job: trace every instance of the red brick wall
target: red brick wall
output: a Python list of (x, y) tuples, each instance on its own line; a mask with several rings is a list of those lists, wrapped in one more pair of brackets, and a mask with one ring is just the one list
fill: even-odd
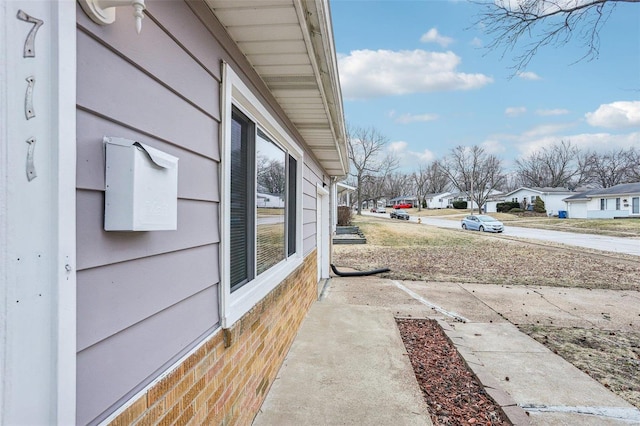
[(186, 360), (148, 390), (112, 421), (109, 425), (185, 425), (189, 424), (224, 425), (250, 425), (257, 413), (311, 304), (317, 297), (317, 272), (316, 251), (308, 255), (301, 266), (229, 329), (220, 330)]

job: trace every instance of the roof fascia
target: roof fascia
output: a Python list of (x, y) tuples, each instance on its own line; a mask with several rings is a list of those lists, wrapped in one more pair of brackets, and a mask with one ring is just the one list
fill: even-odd
[(349, 163), (346, 153), (346, 133), (343, 110), (342, 97), (339, 81), (339, 77), (328, 0), (322, 0), (306, 1), (302, 0), (294, 0), (294, 6), (296, 10), (307, 49), (310, 53), (310, 59), (316, 80), (322, 97), (325, 110), (329, 118), (329, 125), (334, 136), (334, 144), (339, 155), (344, 177), (349, 173)]

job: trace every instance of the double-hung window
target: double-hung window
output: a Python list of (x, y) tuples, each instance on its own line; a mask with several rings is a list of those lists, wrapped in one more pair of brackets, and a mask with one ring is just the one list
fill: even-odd
[(301, 179), (302, 150), (262, 103), (229, 67), (225, 65), (224, 101), (222, 158), (223, 192), (221, 207), (223, 221), (221, 246), (223, 250), (221, 301), (223, 326), (229, 326), (238, 319), (301, 264), (301, 229), (302, 207), (298, 201), (302, 195)]

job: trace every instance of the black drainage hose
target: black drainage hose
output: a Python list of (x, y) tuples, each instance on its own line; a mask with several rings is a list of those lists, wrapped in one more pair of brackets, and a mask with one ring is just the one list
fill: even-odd
[(336, 268), (334, 264), (330, 264), (333, 272), (337, 275), (341, 277), (367, 276), (376, 274), (381, 273), (388, 272), (391, 270), (388, 268), (382, 268), (369, 271), (346, 272), (341, 272)]

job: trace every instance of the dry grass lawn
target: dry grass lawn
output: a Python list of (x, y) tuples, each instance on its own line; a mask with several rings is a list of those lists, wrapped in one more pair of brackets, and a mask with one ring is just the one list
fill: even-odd
[[(363, 216), (353, 222), (365, 233), (367, 245), (334, 245), (334, 263), (339, 267), (350, 267), (362, 271), (389, 266), (391, 272), (380, 276), (402, 280), (423, 280), (431, 282), (460, 282), (521, 285), (532, 285), (621, 290), (640, 290), (640, 263), (635, 256), (600, 254), (596, 252), (541, 243), (531, 244), (484, 234), (437, 228), (414, 223)], [(580, 328), (567, 328), (519, 324), (522, 330), (538, 340), (640, 409), (640, 329), (629, 332)]]
[(335, 262), (338, 266), (348, 266), (362, 271), (385, 267), (393, 269), (385, 276), (396, 279), (442, 281), (521, 285), (538, 285), (626, 290), (631, 289), (640, 289), (640, 279), (637, 258), (630, 256), (599, 256), (573, 249), (562, 249), (555, 245), (543, 246), (526, 244), (516, 241), (493, 237), (487, 234), (437, 228), (404, 221), (393, 221), (363, 215), (353, 222), (365, 233), (368, 244), (359, 246), (340, 245), (334, 246)]
[[(561, 219), (552, 217), (528, 215), (522, 215), (506, 213), (490, 213), (489, 215), (503, 222), (507, 225), (522, 227), (545, 229), (562, 231), (614, 236), (623, 237), (635, 237), (640, 238), (640, 219), (570, 219)], [(443, 219), (458, 220), (462, 217), (469, 214), (470, 210), (444, 209), (424, 209), (419, 211), (415, 208), (407, 210), (411, 216), (430, 217), (436, 216)]]

